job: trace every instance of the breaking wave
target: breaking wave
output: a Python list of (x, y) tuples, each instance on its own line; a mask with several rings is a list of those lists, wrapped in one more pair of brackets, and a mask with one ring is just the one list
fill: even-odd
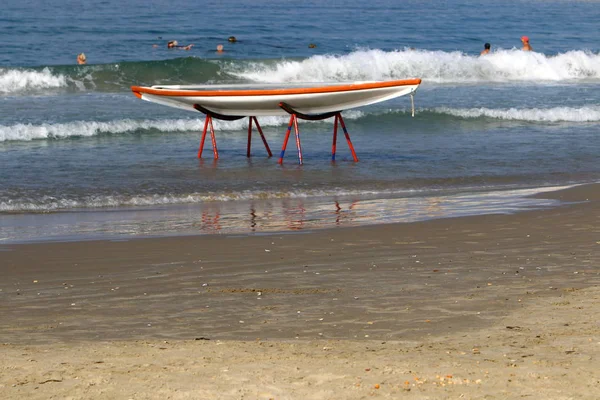
[(444, 114), (465, 119), (482, 118), (489, 118), (513, 121), (546, 122), (596, 122), (600, 121), (600, 106), (585, 106), (580, 108), (562, 107), (557, 107), (545, 109), (539, 109), (535, 108), (527, 109), (518, 109), (514, 108), (504, 109), (475, 108), (465, 109), (457, 109), (444, 107), (436, 108), (430, 111), (435, 113)]
[(78, 91), (83, 90), (109, 92), (128, 91), (131, 85), (217, 83), (263, 82), (282, 83), (404, 79), (414, 77), (422, 78), (424, 83), (443, 84), (465, 84), (499, 82), (545, 82), (600, 81), (600, 55), (589, 51), (575, 50), (553, 55), (522, 51), (515, 49), (506, 50), (500, 49), (485, 56), (471, 55), (456, 51), (452, 52), (405, 49), (386, 51), (375, 49), (360, 49), (344, 55), (317, 55), (303, 59), (219, 60), (190, 57), (158, 61), (127, 62), (80, 66), (59, 66), (31, 68), (0, 68), (0, 94), (13, 95), (52, 93), (57, 90)]
[(552, 56), (531, 52), (525, 52), (518, 50), (500, 50), (482, 57), (453, 52), (416, 50), (407, 49), (388, 52), (380, 50), (359, 50), (346, 55), (321, 55), (302, 60), (281, 61), (271, 65), (260, 62), (253, 62), (234, 73), (241, 78), (262, 82), (296, 82), (309, 81), (313, 82), (365, 80), (384, 80), (417, 77), (422, 78), (424, 82), (443, 83), (509, 82), (522, 81), (540, 82), (545, 81), (600, 80), (600, 55), (584, 51), (573, 51)]
[[(75, 137), (90, 137), (102, 134), (123, 134), (144, 131), (151, 131), (163, 133), (178, 132), (198, 132), (203, 130), (204, 124), (204, 118), (199, 119), (175, 119), (153, 120), (139, 120), (127, 119), (103, 122), (93, 121), (76, 121), (67, 123), (30, 124), (18, 124), (7, 126), (0, 125), (0, 142), (11, 141), (29, 141), (39, 139), (63, 139)], [(248, 119), (233, 121), (214, 121), (213, 125), (216, 130), (230, 131), (239, 131), (248, 128)], [(260, 117), (260, 126), (286, 126), (290, 118), (285, 117)], [(358, 119), (365, 114), (361, 111), (349, 111), (344, 114), (345, 119)]]
[[(28, 141), (40, 139), (65, 139), (77, 137), (91, 137), (103, 134), (129, 134), (139, 132), (169, 133), (176, 132), (190, 132), (197, 133), (202, 131), (204, 126), (204, 118), (190, 119), (139, 120), (127, 119), (103, 122), (93, 121), (78, 121), (66, 123), (44, 124), (18, 124), (7, 126), (0, 125), (0, 142), (15, 141)], [(459, 108), (441, 107), (421, 109), (417, 109), (415, 123), (422, 119), (449, 117), (460, 119), (478, 119), (485, 118), (509, 121), (520, 121), (542, 123), (568, 122), (579, 123), (600, 122), (600, 106), (590, 105), (579, 107), (528, 108), (519, 109), (515, 108), (498, 109), (484, 108)], [(344, 113), (344, 119), (367, 123), (371, 123), (371, 118), (382, 118), (391, 119), (410, 116), (410, 109), (390, 109), (382, 111), (367, 111), (349, 110)], [(246, 119), (234, 121), (222, 121), (216, 120), (213, 122), (215, 130), (240, 132), (248, 128), (248, 123)], [(288, 117), (260, 117), (260, 124), (264, 127), (286, 126), (289, 121)], [(303, 123), (313, 123), (317, 124), (322, 122), (303, 121)]]
[(48, 67), (38, 71), (34, 70), (10, 69), (0, 68), (0, 94), (10, 94), (26, 92), (30, 92), (67, 87), (67, 77), (61, 74), (53, 74)]

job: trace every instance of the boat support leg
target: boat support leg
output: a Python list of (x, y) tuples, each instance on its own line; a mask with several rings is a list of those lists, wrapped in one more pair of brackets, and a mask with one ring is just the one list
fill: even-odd
[(336, 116), (336, 121), (335, 128), (337, 128), (337, 122), (339, 121), (341, 125), (345, 135), (349, 148), (351, 151), (354, 161), (357, 162), (359, 161), (355, 152), (353, 145), (351, 141), (347, 130), (343, 119), (340, 112)]
[(340, 112), (335, 115), (334, 124), (333, 136), (332, 153), (332, 162), (335, 162), (336, 146), (337, 139), (338, 123), (340, 123), (342, 127), (348, 144), (355, 162), (358, 162), (358, 159), (351, 141)]
[(205, 117), (205, 121), (202, 135), (197, 157), (200, 158), (202, 157), (202, 154), (205, 140), (208, 126), (209, 122), (208, 117), (208, 115), (206, 119)]
[(251, 155), (251, 144), (252, 128), (252, 124), (253, 120), (252, 117), (249, 117), (248, 133), (247, 144), (247, 157), (249, 158)]
[(294, 114), (291, 114), (286, 133), (282, 147), (279, 160), (278, 163), (281, 164), (283, 163), (283, 159), (287, 146), (287, 145), (291, 131), (292, 126), (295, 118)]
[(335, 162), (336, 146), (337, 140), (338, 120), (338, 115), (336, 114), (334, 121), (333, 139), (332, 148), (332, 162)]
[(267, 142), (260, 125), (256, 117), (254, 116), (250, 116), (249, 118), (248, 135), (247, 154), (247, 158), (251, 156), (251, 144), (252, 128), (253, 120), (255, 123), (258, 131), (269, 156), (270, 158), (272, 155), (272, 153)]
[(201, 139), (200, 146), (198, 152), (198, 158), (202, 158), (202, 154), (206, 136), (208, 128), (210, 127), (211, 139), (213, 150), (214, 160), (218, 159), (218, 152), (213, 124), (211, 115), (207, 114), (205, 120), (205, 122)]
[(300, 137), (299, 129), (297, 120), (298, 118), (296, 114), (291, 114), (287, 129), (286, 134), (280, 155), (278, 163), (281, 164), (283, 163), (283, 159), (289, 138), (291, 132), (292, 126), (294, 127), (296, 143), (298, 154), (299, 164), (302, 165), (303, 163), (303, 158)]
[(336, 148), (337, 144), (337, 137), (338, 123), (341, 125), (354, 161), (357, 162), (359, 161), (355, 151), (340, 111), (329, 112), (315, 115), (301, 113), (288, 104), (283, 102), (278, 105), (289, 114), (291, 115), (282, 150), (278, 164), (282, 164), (285, 151), (291, 130), (292, 125), (294, 125), (296, 136), (297, 147), (298, 151), (299, 163), (303, 163), (299, 134), (298, 123), (298, 118), (306, 120), (321, 120), (335, 117), (334, 121), (334, 125), (332, 149), (332, 161), (335, 161)]
[(211, 138), (211, 140), (213, 148), (213, 152), (214, 158), (215, 160), (219, 158), (218, 152), (215, 135), (212, 118), (212, 116), (209, 116), (210, 120)]
[(293, 115), (295, 134), (296, 139), (296, 143), (298, 154), (299, 164), (302, 165), (303, 163), (302, 149), (301, 147), (299, 131), (298, 124), (298, 119), (296, 115)]
[(201, 158), (203, 150), (206, 135), (208, 127), (210, 126), (211, 138), (213, 148), (214, 160), (218, 159), (218, 152), (213, 124), (213, 118), (222, 120), (231, 121), (239, 119), (244, 118), (243, 116), (232, 116), (220, 114), (207, 109), (199, 104), (194, 104), (193, 107), (198, 111), (203, 113), (206, 117), (202, 136), (200, 146), (198, 153), (198, 158)]

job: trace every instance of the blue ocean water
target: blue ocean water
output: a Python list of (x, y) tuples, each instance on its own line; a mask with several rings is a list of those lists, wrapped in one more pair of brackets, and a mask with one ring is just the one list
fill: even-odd
[[(0, 17), (0, 241), (9, 241), (133, 235), (305, 229), (341, 225), (389, 222), (487, 212), (509, 212), (526, 207), (548, 205), (520, 198), (530, 189), (597, 181), (600, 174), (600, 104), (599, 3), (595, 1), (405, 1), (340, 2), (242, 1), (173, 2), (161, 1), (98, 2), (7, 0)], [(252, 158), (245, 157), (247, 121), (215, 122), (220, 159), (213, 162), (209, 144), (201, 161), (195, 158), (204, 116), (137, 100), (129, 90), (132, 85), (174, 84), (335, 82), (416, 78), (424, 80), (415, 97), (416, 115), (411, 118), (410, 99), (404, 97), (343, 113), (360, 161), (355, 164), (343, 140), (338, 140), (337, 162), (330, 163), (332, 121), (300, 122), (305, 164), (299, 167), (292, 142), (280, 167), (255, 138)], [(280, 150), (288, 119), (267, 117), (259, 119), (275, 156)], [(189, 51), (166, 48), (168, 40), (194, 45)], [(520, 51), (522, 34), (529, 36), (534, 52)], [(492, 53), (480, 57), (484, 42), (492, 43)], [(76, 55), (85, 51), (87, 65), (76, 65)], [(217, 44), (224, 44), (224, 53), (215, 52)]]

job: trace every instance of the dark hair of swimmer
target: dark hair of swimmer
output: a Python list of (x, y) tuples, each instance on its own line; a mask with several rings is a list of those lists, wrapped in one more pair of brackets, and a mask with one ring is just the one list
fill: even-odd
[(229, 42), (236, 42), (237, 40), (235, 36), (230, 36), (228, 39)]
[(484, 46), (485, 49), (490, 49), (491, 47), (490, 43), (485, 43)]

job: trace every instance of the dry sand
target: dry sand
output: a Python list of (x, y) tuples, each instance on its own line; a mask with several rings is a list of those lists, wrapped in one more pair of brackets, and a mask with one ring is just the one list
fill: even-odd
[(600, 186), (587, 185), (547, 195), (567, 201), (584, 201), (554, 209), (403, 224), (257, 236), (207, 236), (116, 241), (29, 244), (0, 246), (0, 344), (0, 398), (157, 399), (312, 399), (410, 398), (421, 399), (468, 398), (600, 399)]

